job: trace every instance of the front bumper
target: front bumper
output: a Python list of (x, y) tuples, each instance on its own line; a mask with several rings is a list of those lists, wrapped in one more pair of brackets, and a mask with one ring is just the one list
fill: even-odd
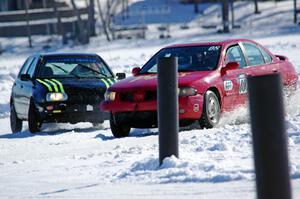
[[(156, 100), (143, 102), (123, 102), (118, 100), (114, 101), (106, 101), (108, 100), (101, 102), (101, 111), (116, 113), (121, 113), (140, 112), (157, 111), (157, 102)], [(199, 120), (202, 113), (203, 101), (203, 95), (197, 94), (196, 96), (180, 97), (179, 98), (179, 119), (182, 120)]]
[[(54, 103), (48, 103), (37, 105), (37, 109), (39, 113), (40, 119), (44, 122), (53, 122), (70, 123), (87, 122), (98, 123), (102, 123), (104, 120), (109, 119), (109, 114), (104, 112), (99, 111), (99, 105), (83, 104), (69, 104), (62, 102), (56, 102)], [(49, 111), (49, 107), (54, 107), (50, 110)]]

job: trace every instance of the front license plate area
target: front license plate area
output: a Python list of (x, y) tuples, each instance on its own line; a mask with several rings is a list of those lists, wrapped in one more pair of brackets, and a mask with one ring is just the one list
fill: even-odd
[(87, 105), (86, 108), (87, 111), (93, 111), (93, 109), (94, 109), (92, 105)]

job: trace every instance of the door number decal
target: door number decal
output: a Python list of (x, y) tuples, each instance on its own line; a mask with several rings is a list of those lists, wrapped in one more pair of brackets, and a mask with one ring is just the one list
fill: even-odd
[(237, 79), (238, 79), (239, 87), (239, 94), (246, 94), (247, 92), (247, 79), (245, 74), (240, 74)]

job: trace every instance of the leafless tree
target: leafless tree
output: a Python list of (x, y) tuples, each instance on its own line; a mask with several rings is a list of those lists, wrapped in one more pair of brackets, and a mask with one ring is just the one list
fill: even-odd
[[(48, 23), (46, 26), (46, 31), (49, 36), (50, 34), (50, 27)], [(45, 10), (47, 7), (47, 1), (45, 0), (42, 1), (43, 7)]]
[(297, 16), (300, 11), (297, 9), (297, 0), (293, 0), (294, 10), (294, 22), (296, 25), (297, 21)]
[(109, 42), (111, 40), (110, 35), (108, 28), (107, 22), (106, 20), (106, 16), (104, 16), (104, 15), (103, 11), (104, 12), (102, 8), (102, 6), (99, 0), (97, 0), (98, 10), (100, 18), (102, 25), (103, 30), (106, 37)]
[(88, 9), (88, 35), (90, 36), (94, 36), (96, 35), (95, 26), (95, 12), (94, 5), (95, 7), (94, 0), (89, 0)]
[(126, 18), (129, 18), (129, 0), (125, 0), (125, 6)]
[(64, 28), (61, 18), (61, 16), (59, 10), (58, 11), (56, 0), (52, 0), (53, 8), (55, 14), (57, 19), (57, 29), (58, 35), (59, 33), (62, 37), (62, 40), (63, 44), (66, 44), (66, 40)]
[(230, 4), (231, 16), (231, 20), (232, 28), (235, 28), (235, 23), (234, 8), (234, 0), (230, 0)]
[(260, 14), (260, 12), (258, 8), (258, 0), (254, 0), (254, 5), (255, 9), (254, 13), (256, 14)]
[(122, 2), (121, 3), (122, 9), (121, 7), (122, 11), (121, 9), (122, 15), (122, 20), (124, 20), (129, 17), (129, 0), (118, 0)]
[(222, 12), (223, 28), (223, 33), (227, 33), (230, 32), (229, 27), (229, 4), (228, 0), (222, 0)]
[(26, 21), (27, 33), (28, 37), (29, 47), (32, 48), (32, 42), (31, 33), (30, 22), (29, 22), (30, 20), (28, 11), (29, 7), (29, 3), (28, 0), (25, 0), (25, 5)]
[(118, 0), (106, 0), (106, 2), (100, 2), (100, 0), (97, 0), (97, 3), (99, 15), (102, 25), (103, 31), (108, 41), (112, 41), (111, 40), (113, 37), (113, 33), (112, 26), (113, 18), (115, 15), (117, 10), (120, 5), (121, 2)]
[(83, 23), (80, 12), (77, 7), (74, 0), (71, 0), (72, 6), (74, 11), (74, 15), (75, 14), (77, 18), (78, 32), (79, 33), (77, 39), (78, 37), (78, 41), (82, 44), (86, 44), (89, 43), (89, 37), (88, 32)]
[(194, 2), (194, 11), (195, 13), (199, 13), (199, 4), (201, 0), (193, 0)]

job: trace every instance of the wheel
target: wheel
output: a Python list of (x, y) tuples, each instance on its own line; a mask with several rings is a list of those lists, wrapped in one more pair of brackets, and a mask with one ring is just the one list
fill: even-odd
[(201, 127), (204, 128), (211, 128), (217, 125), (220, 119), (221, 112), (220, 109), (220, 104), (218, 99), (215, 93), (209, 90), (209, 91), (206, 92), (204, 97), (203, 110), (202, 115), (199, 122)]
[(20, 132), (22, 129), (22, 123), (23, 123), (21, 119), (18, 118), (14, 107), (13, 103), (11, 103), (10, 108), (10, 124), (12, 133)]
[(29, 131), (32, 133), (40, 132), (41, 130), (42, 123), (39, 119), (38, 115), (33, 102), (31, 102), (30, 105), (28, 115), (28, 121)]
[(110, 115), (110, 125), (112, 133), (113, 134), (115, 138), (119, 138), (126, 137), (128, 136), (131, 128), (130, 127), (130, 126), (123, 124), (118, 123), (114, 114), (112, 112)]

